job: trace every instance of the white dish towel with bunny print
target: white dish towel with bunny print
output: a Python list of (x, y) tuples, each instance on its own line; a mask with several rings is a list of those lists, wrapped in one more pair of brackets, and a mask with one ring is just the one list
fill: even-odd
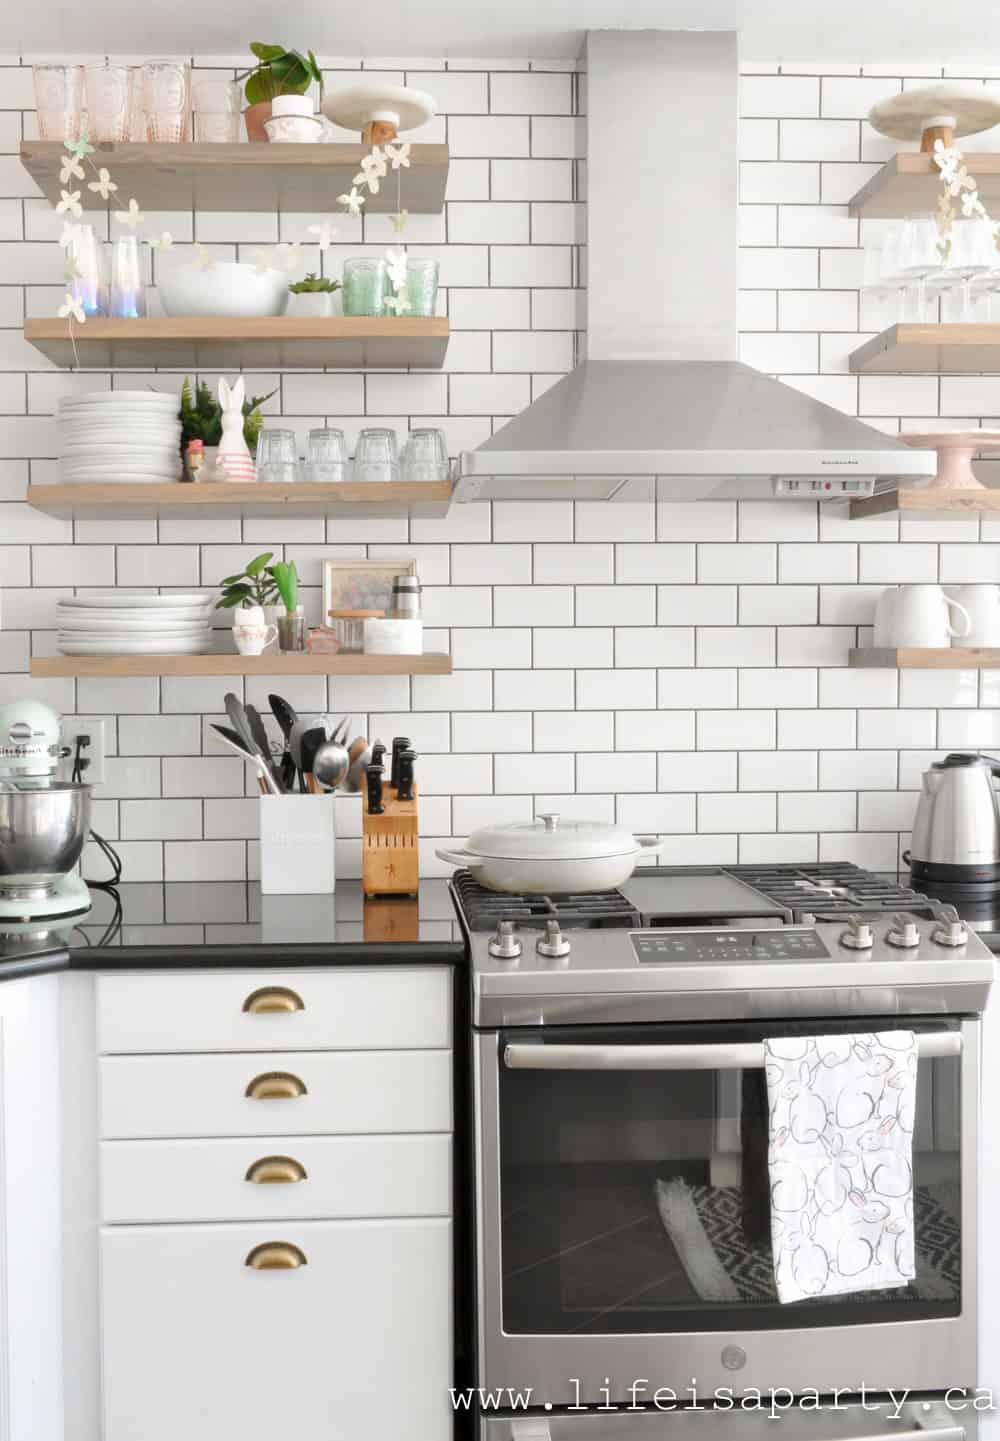
[(764, 1043), (769, 1116), (768, 1160), (771, 1203), (771, 1231), (776, 1286), (780, 1302), (905, 1286), (915, 1275), (912, 1158), (918, 1048), (913, 1032), (898, 1030), (877, 1033), (772, 1039)]

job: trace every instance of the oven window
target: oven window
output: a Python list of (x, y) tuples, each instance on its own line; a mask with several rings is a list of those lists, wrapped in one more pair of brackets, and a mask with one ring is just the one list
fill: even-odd
[[(766, 1090), (763, 1070), (510, 1070), (500, 1062), (499, 1089), (502, 1299), (504, 1331), (509, 1334), (581, 1334), (659, 1333), (857, 1324), (956, 1316), (961, 1310), (960, 1055), (920, 1059), (913, 1145), (913, 1198), (917, 1278), (905, 1287), (779, 1304), (775, 1288), (770, 1233)], [(845, 1034), (844, 1025), (797, 1021), (774, 1026), (580, 1028), (510, 1031), (500, 1037), (500, 1057), (506, 1043), (687, 1045), (761, 1041), (767, 1036)], [(851, 1021), (852, 1033), (889, 1029), (884, 1018)], [(959, 1022), (936, 1020), (907, 1027), (937, 1033), (958, 1027)]]

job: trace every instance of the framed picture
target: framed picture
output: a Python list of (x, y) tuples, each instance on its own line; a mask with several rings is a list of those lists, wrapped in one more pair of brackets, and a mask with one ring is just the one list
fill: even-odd
[(400, 574), (416, 575), (416, 561), (411, 558), (391, 559), (333, 559), (324, 561), (323, 578), (323, 623), (328, 624), (330, 610), (343, 610), (378, 609), (387, 612), (391, 609), (393, 580)]

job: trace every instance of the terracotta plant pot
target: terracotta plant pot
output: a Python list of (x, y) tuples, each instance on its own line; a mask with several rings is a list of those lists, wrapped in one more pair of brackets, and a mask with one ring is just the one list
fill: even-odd
[(272, 117), (272, 102), (259, 102), (248, 107), (244, 112), (244, 117), (248, 142), (267, 143), (268, 137), (264, 123)]

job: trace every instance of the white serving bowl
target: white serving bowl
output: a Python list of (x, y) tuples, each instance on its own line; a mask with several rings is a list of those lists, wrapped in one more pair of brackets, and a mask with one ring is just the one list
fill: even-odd
[(279, 316), (285, 313), (289, 298), (287, 274), (270, 268), (261, 273), (254, 265), (236, 262), (217, 262), (207, 269), (197, 269), (192, 265), (183, 265), (162, 275), (159, 280), (159, 292), (164, 311), (169, 316), (214, 316), (247, 317)]

